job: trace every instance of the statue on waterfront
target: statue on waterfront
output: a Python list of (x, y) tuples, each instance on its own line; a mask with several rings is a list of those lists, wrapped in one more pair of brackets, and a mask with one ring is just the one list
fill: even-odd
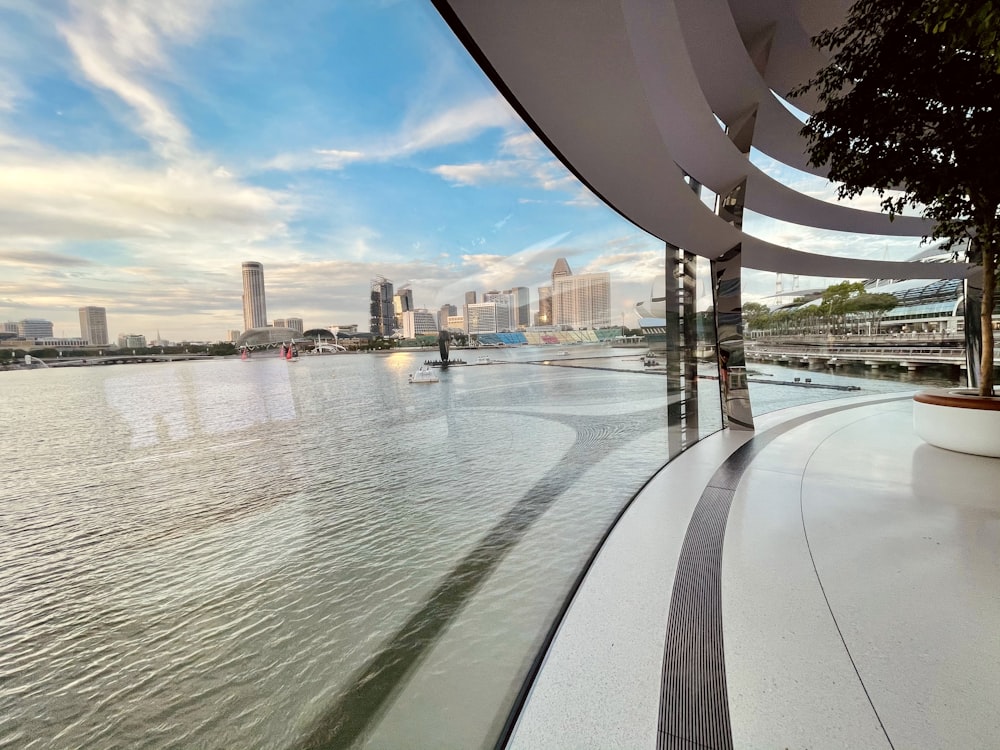
[(443, 363), (447, 363), (449, 359), (450, 333), (446, 330), (443, 329), (439, 331), (438, 339), (439, 351), (442, 364)]

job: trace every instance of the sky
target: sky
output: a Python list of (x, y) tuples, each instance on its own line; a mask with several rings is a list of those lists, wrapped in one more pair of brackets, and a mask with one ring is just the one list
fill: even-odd
[[(528, 286), (537, 309), (536, 287), (547, 284), (555, 259), (566, 256), (574, 273), (608, 271), (612, 279), (612, 317), (634, 326), (633, 305), (648, 297), (654, 278), (663, 272), (663, 243), (627, 222), (588, 192), (519, 120), (426, 0), (169, 0), (0, 0), (0, 319), (49, 318), (57, 336), (80, 336), (78, 307), (106, 306), (110, 335), (135, 333), (172, 340), (219, 340), (243, 325), (241, 263), (249, 259), (264, 264), (268, 318), (301, 317), (307, 328), (354, 324), (367, 331), (369, 284), (376, 275), (413, 288), (415, 306), (436, 311), (443, 304), (461, 305), (465, 292)], [(744, 230), (781, 244), (835, 254), (903, 261), (919, 249), (918, 242), (823, 232), (747, 214)], [(755, 161), (777, 179), (830, 201), (835, 187), (754, 154)], [(746, 299), (774, 294), (776, 275), (746, 271)], [(864, 195), (851, 205), (875, 208), (878, 199)], [(800, 278), (800, 289), (821, 282)]]

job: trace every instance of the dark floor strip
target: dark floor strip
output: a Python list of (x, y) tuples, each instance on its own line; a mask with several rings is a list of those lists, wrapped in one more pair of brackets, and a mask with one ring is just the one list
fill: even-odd
[(807, 422), (844, 410), (904, 399), (909, 397), (893, 396), (882, 399), (834, 407), (807, 414), (756, 435), (735, 451), (717, 470), (703, 492), (690, 520), (678, 561), (668, 617), (662, 679), (657, 748), (661, 750), (685, 750), (689, 748), (710, 748), (714, 750), (731, 750), (733, 746), (725, 672), (721, 604), (721, 570), (722, 548), (731, 502), (743, 474), (758, 453), (779, 436)]

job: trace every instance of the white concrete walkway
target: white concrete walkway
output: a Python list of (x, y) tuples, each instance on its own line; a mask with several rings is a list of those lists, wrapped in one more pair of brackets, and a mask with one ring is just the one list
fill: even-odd
[[(913, 435), (911, 400), (877, 396), (827, 402), (757, 417), (756, 439), (772, 438), (744, 471), (733, 498), (725, 533), (721, 571), (721, 606), (728, 701), (734, 748), (1000, 748), (1000, 460), (952, 453), (923, 444)], [(510, 744), (514, 748), (656, 748), (665, 634), (677, 561), (693, 509), (719, 466), (752, 435), (727, 431), (706, 439), (666, 467), (636, 500), (610, 536), (574, 600), (533, 687)]]

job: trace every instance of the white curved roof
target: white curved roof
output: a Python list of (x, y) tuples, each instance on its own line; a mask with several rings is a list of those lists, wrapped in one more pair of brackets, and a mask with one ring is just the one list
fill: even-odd
[[(747, 180), (745, 208), (770, 217), (816, 228), (890, 236), (924, 236), (933, 228), (926, 220), (900, 216), (890, 223), (887, 216), (818, 200), (780, 183), (750, 163), (719, 124), (720, 120), (735, 131), (756, 111), (752, 146), (786, 165), (825, 177), (825, 169), (808, 166), (799, 121), (775, 98), (811, 76), (825, 60), (809, 43), (810, 36), (837, 21), (850, 3), (840, 0), (606, 0), (503, 2), (496, 0), (434, 0), (437, 7), (472, 54), (524, 119), (570, 170), (610, 206), (649, 233), (704, 257), (714, 258), (742, 242), (744, 266), (768, 271), (846, 278), (932, 278), (965, 276), (967, 265), (881, 262), (821, 255), (774, 244), (736, 229), (708, 209), (687, 185), (686, 174), (721, 195)], [(794, 105), (808, 112), (816, 103), (805, 97)]]

